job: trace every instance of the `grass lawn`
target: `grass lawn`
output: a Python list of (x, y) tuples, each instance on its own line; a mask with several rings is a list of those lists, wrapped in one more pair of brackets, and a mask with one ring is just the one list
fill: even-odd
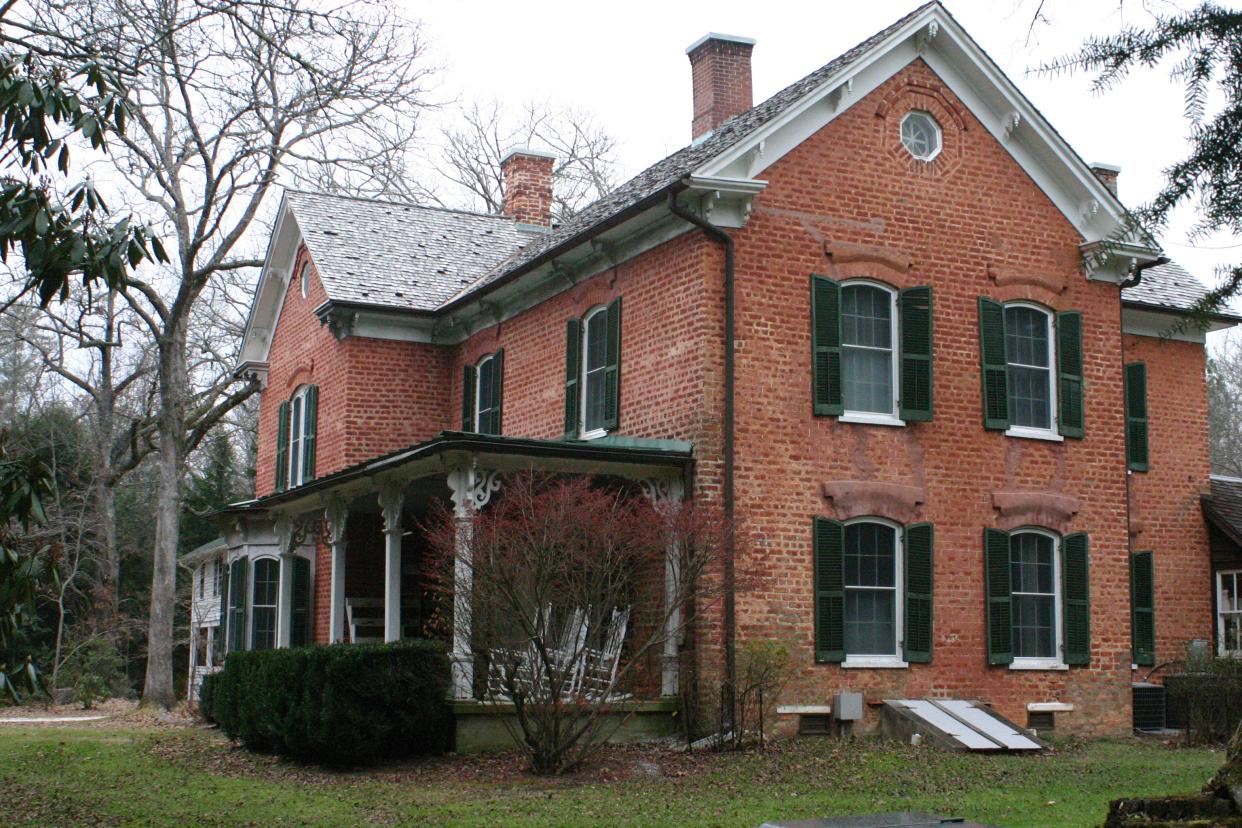
[(764, 820), (922, 809), (1001, 826), (1089, 826), (1102, 824), (1110, 799), (1125, 795), (1169, 794), (1197, 790), (1224, 759), (1220, 751), (1174, 748), (1137, 740), (1063, 745), (1049, 756), (960, 756), (876, 741), (797, 740), (762, 754), (686, 756), (661, 747), (612, 749), (597, 765), (570, 779), (544, 780), (525, 776), (516, 756), (456, 757), (388, 765), (369, 772), (331, 772), (246, 753), (211, 731), (190, 727), (163, 728), (122, 720), (114, 724), (52, 728), (0, 725), (0, 793), (7, 826), (117, 825), (484, 825), (491, 826), (580, 825), (759, 826)]

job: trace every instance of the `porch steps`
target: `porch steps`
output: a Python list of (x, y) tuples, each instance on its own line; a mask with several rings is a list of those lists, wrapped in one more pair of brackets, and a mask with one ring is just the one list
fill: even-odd
[[(347, 625), (350, 633), (350, 641), (354, 643), (382, 643), (384, 639), (384, 602), (382, 598), (346, 598)], [(402, 638), (417, 638), (420, 631), (412, 613), (403, 608), (403, 620)]]

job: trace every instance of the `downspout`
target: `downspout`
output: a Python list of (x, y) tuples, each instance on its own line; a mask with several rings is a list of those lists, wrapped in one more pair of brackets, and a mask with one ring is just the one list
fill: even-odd
[(731, 235), (678, 205), (675, 190), (668, 194), (668, 208), (672, 214), (699, 228), (723, 246), (725, 257), (723, 274), (725, 298), (724, 343), (723, 458), (723, 503), (726, 525), (726, 538), (724, 562), (724, 633), (726, 688), (725, 707), (732, 722), (736, 681), (735, 562), (734, 520), (735, 516), (734, 453), (735, 387), (735, 312), (734, 283), (735, 249)]
[(1136, 263), (1133, 269), (1133, 274), (1127, 279), (1122, 281), (1119, 286), (1122, 290), (1138, 286), (1141, 283), (1143, 271), (1152, 267), (1170, 263), (1171, 259), (1165, 256), (1161, 256), (1152, 261), (1141, 264)]

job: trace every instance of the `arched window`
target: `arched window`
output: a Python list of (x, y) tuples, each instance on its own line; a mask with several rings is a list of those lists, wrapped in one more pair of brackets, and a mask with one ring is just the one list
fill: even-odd
[(309, 262), (305, 262), (301, 268), (299, 278), (300, 292), (302, 297), (307, 297), (309, 292), (310, 272)]
[(279, 421), (276, 487), (277, 491), (302, 485), (314, 479), (318, 388), (314, 385), (307, 385), (299, 388), (290, 399), (281, 405), (278, 415)]
[(1022, 660), (1060, 660), (1061, 653), (1060, 566), (1057, 537), (1050, 533), (1032, 529), (1013, 532), (1010, 536), (1010, 577), (1012, 601), (1012, 641), (1014, 662), (1019, 665)]
[(901, 636), (901, 557), (899, 549), (900, 533), (897, 526), (872, 518), (863, 518), (845, 523), (843, 551), (845, 600), (844, 623), (844, 637), (847, 662), (858, 658), (899, 660)]
[(1005, 345), (1007, 368), (1009, 419), (1011, 429), (1031, 429), (1041, 432), (1050, 432), (1055, 429), (1056, 391), (1053, 369), (1055, 364), (1053, 315), (1045, 309), (1026, 303), (1010, 303), (1005, 306)]
[(502, 399), (501, 375), (503, 368), (503, 351), (485, 357), (476, 365), (476, 396), (475, 429), (482, 434), (501, 434), (501, 407)]
[(277, 608), (279, 589), (279, 561), (273, 558), (261, 558), (254, 561), (253, 573), (251, 649), (270, 649), (276, 647)]
[(842, 391), (845, 416), (855, 413), (895, 417), (897, 413), (897, 365), (895, 343), (897, 339), (897, 315), (895, 311), (895, 293), (891, 289), (869, 282), (847, 282), (841, 286), (841, 315)]

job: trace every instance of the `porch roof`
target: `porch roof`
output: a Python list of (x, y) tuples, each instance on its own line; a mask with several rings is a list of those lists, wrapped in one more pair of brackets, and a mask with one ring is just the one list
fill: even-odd
[(1201, 495), (1201, 501), (1204, 514), (1207, 520), (1235, 544), (1242, 548), (1242, 479), (1217, 475), (1212, 475), (1210, 479), (1210, 494)]
[(642, 469), (686, 470), (693, 461), (693, 443), (687, 441), (615, 436), (586, 440), (561, 439), (551, 440), (450, 431), (443, 431), (431, 439), (358, 463), (295, 488), (263, 497), (232, 504), (216, 513), (220, 515), (238, 515), (275, 508), (281, 511), (297, 511), (300, 505), (319, 505), (327, 494), (360, 494), (372, 488), (375, 477), (412, 479), (443, 473), (465, 461), (480, 459), (491, 469), (516, 471), (537, 461), (538, 467), (551, 470), (639, 476)]

